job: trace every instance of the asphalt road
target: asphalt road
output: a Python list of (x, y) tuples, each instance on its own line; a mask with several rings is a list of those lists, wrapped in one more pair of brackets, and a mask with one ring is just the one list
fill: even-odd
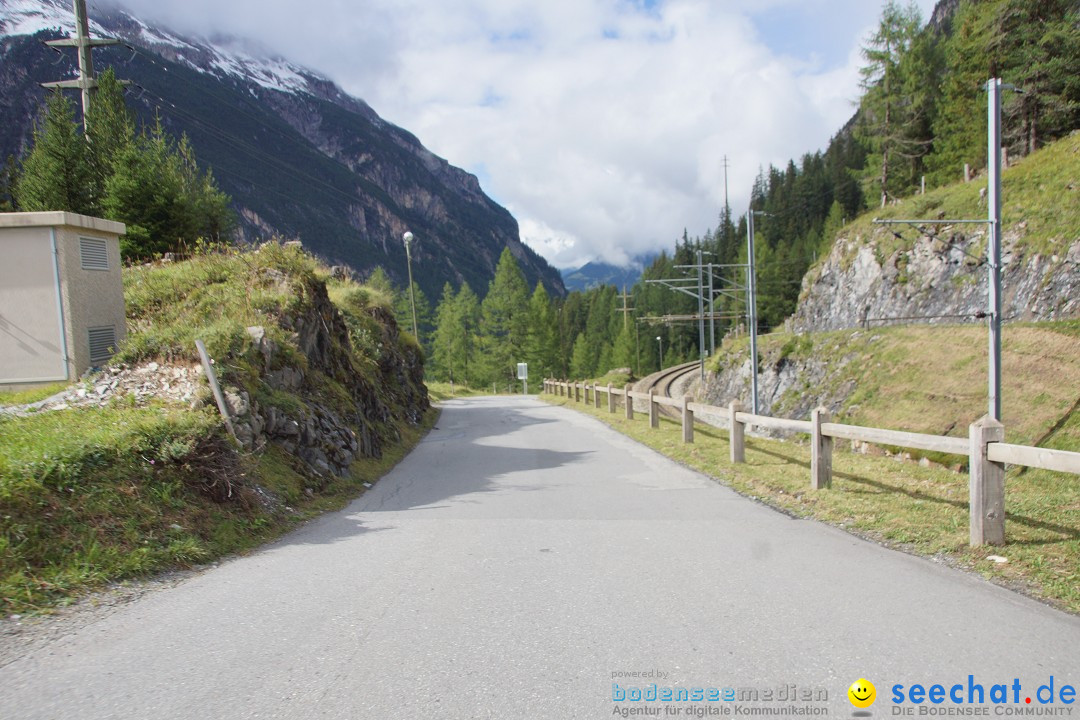
[[(607, 718), (624, 709), (660, 708), (661, 717), (699, 717), (701, 712), (784, 706), (851, 717), (847, 686), (862, 676), (878, 685), (874, 717), (892, 716), (891, 686), (968, 684), (1019, 683), (1028, 697), (1053, 676), (1057, 693), (1063, 684), (1080, 685), (1080, 620), (960, 572), (880, 547), (815, 522), (796, 520), (756, 504), (570, 410), (527, 399), (493, 398), (449, 402), (436, 429), (394, 471), (344, 511), (321, 518), (252, 556), (228, 562), (168, 590), (157, 591), (0, 668), (0, 718), (538, 718)], [(808, 690), (827, 701), (790, 703), (775, 695), (759, 702), (614, 702), (613, 693), (654, 684), (663, 687), (740, 688)], [(1080, 706), (1056, 704), (1080, 718)]]

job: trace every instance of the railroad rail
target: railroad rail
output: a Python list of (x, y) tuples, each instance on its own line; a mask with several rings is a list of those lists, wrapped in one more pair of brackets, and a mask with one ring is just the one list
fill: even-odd
[[(700, 361), (693, 361), (663, 369), (658, 372), (648, 376), (637, 384), (638, 390), (647, 394), (651, 388), (657, 396), (675, 399), (671, 392), (671, 388), (679, 381), (697, 371), (700, 367)], [(680, 419), (680, 414), (676, 409), (667, 405), (662, 405), (660, 411), (671, 418)], [(681, 395), (677, 400), (682, 400)]]

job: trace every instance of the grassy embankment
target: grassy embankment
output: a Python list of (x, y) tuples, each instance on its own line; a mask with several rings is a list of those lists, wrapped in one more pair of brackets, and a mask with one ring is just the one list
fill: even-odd
[[(1080, 179), (1080, 131), (1053, 143), (1018, 161), (1002, 173), (1002, 224), (1007, 237), (1015, 231), (1013, 249), (1018, 259), (1029, 253), (1064, 256), (1072, 243), (1080, 239), (1080, 202), (1077, 198), (1077, 184)], [(984, 180), (957, 183), (903, 199), (900, 203), (870, 210), (844, 227), (838, 237), (849, 240), (845, 257), (851, 259), (861, 244), (873, 244), (878, 261), (883, 263), (896, 252), (911, 250), (919, 234), (905, 226), (888, 229), (873, 224), (874, 219), (984, 219), (987, 215), (986, 201), (979, 195), (987, 188)], [(975, 257), (985, 252), (985, 234), (983, 226), (978, 226), (980, 242), (966, 248)], [(826, 252), (808, 272), (811, 278), (816, 277), (828, 256)]]
[[(331, 298), (350, 326), (352, 364), (367, 375), (394, 417), (376, 430), (384, 438), (382, 457), (356, 460), (347, 478), (313, 478), (298, 461), (275, 446), (260, 454), (239, 453), (224, 433), (212, 401), (193, 408), (159, 403), (138, 407), (121, 399), (104, 408), (74, 409), (0, 420), (0, 610), (6, 613), (42, 610), (109, 582), (202, 563), (226, 554), (245, 551), (281, 534), (318, 512), (339, 508), (397, 463), (433, 424), (438, 413), (430, 412), (418, 427), (404, 420), (393, 388), (382, 387), (375, 376), (381, 353), (402, 350), (380, 346), (384, 329), (371, 310), (388, 303), (372, 290), (349, 282), (329, 281), (326, 270), (298, 251), (272, 247), (257, 253), (210, 254), (172, 265), (124, 270), (130, 338), (116, 360), (131, 363), (153, 360), (195, 364), (194, 338), (204, 338), (225, 382), (243, 387), (261, 401), (302, 416), (305, 398), (269, 388), (259, 381), (258, 359), (243, 328), (262, 324), (288, 361), (304, 368), (306, 360), (277, 321), (285, 314), (302, 309), (313, 282), (328, 281)], [(342, 408), (350, 398), (337, 379), (309, 369), (306, 390), (326, 406)], [(5, 404), (32, 402), (42, 393), (0, 396)]]

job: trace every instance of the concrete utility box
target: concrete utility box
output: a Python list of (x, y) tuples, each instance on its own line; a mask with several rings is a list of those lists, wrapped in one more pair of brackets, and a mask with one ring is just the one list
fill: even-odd
[(126, 334), (126, 329), (119, 238), (127, 230), (122, 223), (66, 212), (35, 212), (31, 213), (0, 213), (0, 386), (22, 386), (77, 379), (89, 368), (106, 363)]

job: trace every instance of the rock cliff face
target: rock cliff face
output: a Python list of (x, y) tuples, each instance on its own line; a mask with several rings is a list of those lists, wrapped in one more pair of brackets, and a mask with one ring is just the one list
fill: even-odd
[[(817, 358), (801, 358), (794, 361), (781, 352), (764, 351), (760, 360), (758, 382), (759, 414), (803, 420), (817, 407), (825, 407), (835, 414), (841, 409), (855, 388), (853, 382), (834, 382), (834, 376), (841, 376), (850, 358), (845, 357), (833, 364)], [(733, 400), (738, 400), (748, 411), (751, 404), (751, 364), (747, 353), (739, 356), (723, 355), (722, 364), (717, 373), (707, 373), (704, 388), (697, 393), (704, 403), (725, 407)], [(783, 437), (791, 434), (781, 431), (762, 431), (766, 434)]]
[[(271, 339), (263, 326), (246, 328), (251, 342), (244, 358), (258, 371), (258, 380), (225, 389), (239, 442), (248, 450), (259, 450), (272, 442), (303, 462), (312, 476), (324, 478), (346, 474), (355, 458), (381, 457), (383, 442), (397, 440), (392, 421), (395, 410), (408, 422), (416, 425), (430, 406), (423, 380), (423, 358), (418, 347), (403, 341), (392, 314), (378, 306), (365, 309), (369, 327), (378, 328), (380, 351), (374, 378), (360, 370), (344, 316), (329, 299), (324, 282), (310, 277), (303, 287), (289, 288), (305, 300), (296, 311), (281, 316), (277, 323), (291, 334), (287, 348)], [(276, 392), (293, 398), (289, 403), (273, 402)], [(272, 281), (295, 284), (299, 280), (281, 275)], [(331, 379), (341, 393), (328, 392), (325, 379)], [(264, 401), (256, 399), (261, 385), (275, 392), (263, 393)]]
[[(909, 249), (895, 250), (883, 258), (877, 240), (886, 236), (881, 230), (865, 244), (861, 238), (840, 238), (823, 264), (804, 278), (802, 292), (793, 322), (796, 332), (844, 329), (895, 321), (914, 321), (934, 323), (955, 323), (973, 319), (987, 308), (988, 270), (984, 259), (985, 231), (962, 233), (944, 228), (938, 239), (923, 236)], [(1044, 255), (1017, 249), (1025, 227), (1020, 225), (1004, 233), (1002, 262), (1003, 318), (1006, 322), (1060, 319), (1080, 314), (1080, 241), (1073, 241), (1064, 254)]]

